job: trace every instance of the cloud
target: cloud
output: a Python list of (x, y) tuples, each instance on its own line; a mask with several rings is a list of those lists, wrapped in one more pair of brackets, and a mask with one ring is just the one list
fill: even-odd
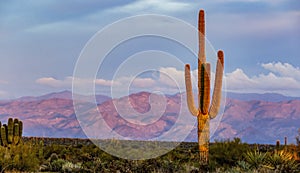
[[(245, 89), (250, 87), (253, 88), (256, 84), (256, 82), (252, 79), (249, 78), (243, 71), (243, 70), (238, 68), (234, 71), (230, 73), (227, 73), (226, 76), (227, 88), (230, 90), (238, 90)], [(248, 87), (245, 87), (246, 86)]]
[(154, 80), (150, 78), (137, 78), (132, 81), (132, 85), (135, 87), (142, 88), (150, 87), (154, 87), (156, 83), (155, 80)]
[(42, 77), (44, 78), (40, 78), (36, 80), (36, 83), (43, 85), (54, 87), (54, 88), (69, 87), (71, 86), (72, 80), (74, 78), (70, 77), (67, 77), (63, 80), (59, 80), (52, 77)]
[[(114, 83), (112, 81), (108, 80), (100, 79), (96, 79), (95, 82), (95, 84), (103, 86), (110, 86)], [(88, 81), (91, 82), (92, 82), (92, 80)]]
[(175, 68), (171, 67), (167, 67), (165, 68), (161, 68), (160, 71), (161, 75), (160, 76), (160, 83), (167, 85), (165, 86), (173, 87), (177, 87), (184, 88), (184, 71), (178, 70)]
[[(62, 80), (56, 79), (52, 77), (46, 77), (40, 78), (36, 80), (36, 83), (43, 85), (48, 86), (55, 88), (71, 88), (72, 84), (74, 78), (72, 76), (68, 76)], [(94, 79), (96, 80), (90, 79), (78, 79), (78, 77), (75, 81), (78, 83), (76, 84), (83, 85), (91, 84), (95, 83), (96, 85), (105, 86), (110, 86), (112, 85), (112, 81), (101, 79)]]
[[(183, 70), (179, 70), (173, 67), (161, 67), (158, 71), (153, 72), (153, 74), (147, 77), (137, 77), (133, 76), (129, 77), (122, 77), (115, 79), (114, 78), (114, 83), (112, 87), (113, 93), (117, 96), (123, 95), (121, 96), (127, 95), (129, 91), (132, 92), (144, 91), (155, 92), (161, 92), (165, 94), (174, 94), (180, 92), (184, 92), (185, 90), (184, 72)], [(197, 70), (195, 70), (191, 72), (193, 78), (197, 74)], [(197, 83), (198, 82), (194, 82), (193, 84), (196, 89)]]
[[(252, 76), (248, 76), (243, 70), (238, 68), (232, 72), (225, 74), (226, 86), (226, 90), (231, 92), (250, 93), (261, 93), (272, 92), (287, 95), (294, 95), (300, 96), (299, 89), (300, 91), (300, 71), (299, 67), (295, 67), (291, 64), (278, 62), (276, 62), (261, 64), (261, 67), (268, 71), (266, 74), (262, 73)], [(144, 78), (131, 76), (125, 76), (112, 80), (98, 79), (94, 80), (90, 79), (76, 79), (77, 84), (84, 86), (95, 83), (97, 87), (112, 87), (114, 92), (119, 92), (127, 95), (129, 90), (134, 91), (160, 91), (164, 93), (185, 92), (184, 70), (179, 70), (173, 67), (163, 67), (159, 69), (159, 75)], [(36, 83), (56, 88), (71, 87), (73, 78), (69, 76), (62, 80), (59, 80), (51, 77), (37, 78)], [(197, 70), (191, 71), (192, 76), (194, 90), (197, 88)], [(214, 72), (211, 73), (212, 81), (212, 87), (214, 80)]]
[(249, 3), (257, 3), (261, 2), (272, 5), (278, 5), (285, 2), (287, 0), (275, 0), (277, 1), (271, 0), (263, 0), (265, 1), (257, 0), (216, 0), (213, 2), (222, 3), (227, 3), (234, 2)]
[[(287, 63), (283, 63), (279, 62), (275, 63), (269, 63), (261, 64), (261, 67), (268, 71), (265, 73), (261, 73), (254, 76), (248, 76), (243, 70), (239, 68), (229, 73), (225, 74), (224, 78), (226, 82), (226, 90), (231, 92), (250, 93), (261, 93), (272, 92), (281, 94), (286, 95), (296, 96), (300, 96), (299, 89), (300, 91), (300, 70), (299, 68)], [(142, 88), (147, 89), (153, 89), (164, 92), (179, 92), (178, 89), (182, 92), (185, 91), (184, 71), (171, 67), (165, 67), (159, 69), (160, 73), (159, 79), (155, 80), (147, 78), (135, 80), (140, 84), (138, 85), (133, 85), (133, 86)], [(193, 77), (193, 86), (195, 90), (197, 87), (197, 70), (193, 70), (191, 73)], [(215, 72), (211, 72), (211, 81), (213, 86)], [(120, 80), (117, 80), (120, 84), (124, 83)], [(130, 79), (125, 79), (128, 81)]]
[(293, 67), (291, 64), (278, 62), (277, 63), (273, 62), (271, 63), (262, 64), (261, 66), (265, 69), (275, 73), (276, 74), (283, 77), (290, 77), (295, 79), (299, 81), (300, 81), (300, 69), (297, 67)]
[(108, 10), (111, 12), (121, 12), (128, 13), (132, 14), (141, 12), (145, 13), (146, 12), (152, 12), (167, 13), (174, 12), (187, 11), (193, 8), (192, 3), (175, 1), (169, 0), (140, 0), (133, 2), (126, 5), (110, 9)]
[[(25, 29), (26, 32), (33, 33), (39, 32), (44, 33), (49, 33), (53, 32), (57, 35), (60, 31), (65, 34), (78, 34), (78, 32), (85, 32), (90, 33), (99, 30), (99, 28), (104, 27), (103, 23), (108, 24), (117, 20), (121, 17), (126, 17), (129, 15), (133, 15), (149, 13), (156, 13), (165, 14), (176, 13), (184, 11), (189, 11), (194, 7), (193, 3), (189, 2), (183, 2), (171, 0), (139, 0), (135, 1), (123, 0), (117, 0), (117, 2), (108, 1), (106, 2), (96, 2), (82, 3), (80, 2), (76, 4), (67, 2), (62, 4), (60, 3), (50, 3), (50, 8), (58, 13), (53, 16), (49, 16), (48, 13), (40, 12), (37, 18), (38, 21)], [(66, 13), (66, 9), (73, 9), (74, 13)], [(50, 10), (45, 6), (41, 6), (46, 12)], [(30, 13), (27, 15), (32, 15), (29, 9), (26, 13)], [(106, 23), (106, 20), (109, 20), (109, 23)]]
[(270, 63), (262, 64), (260, 65), (270, 73), (264, 74), (262, 73), (255, 76), (250, 77), (245, 74), (242, 69), (236, 69), (235, 71), (226, 74), (227, 90), (234, 92), (243, 92), (252, 93), (250, 92), (258, 93), (273, 92), (282, 94), (287, 95), (296, 96), (300, 96), (299, 89), (300, 91), (300, 69), (291, 65), (292, 64), (277, 62), (279, 63)]

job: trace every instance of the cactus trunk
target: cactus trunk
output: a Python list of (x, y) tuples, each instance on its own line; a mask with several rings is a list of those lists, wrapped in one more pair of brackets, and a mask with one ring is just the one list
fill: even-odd
[(209, 125), (209, 121), (217, 116), (220, 107), (221, 97), (222, 82), (224, 67), (224, 55), (222, 51), (218, 51), (218, 55), (217, 68), (216, 72), (214, 89), (213, 93), (212, 100), (210, 94), (210, 64), (206, 62), (205, 47), (205, 24), (204, 11), (200, 9), (199, 16), (198, 26), (199, 34), (199, 42), (198, 65), (198, 101), (199, 107), (197, 108), (194, 103), (192, 88), (190, 72), (190, 65), (186, 63), (185, 70), (185, 78), (187, 97), (187, 102), (189, 110), (193, 116), (197, 116), (198, 126), (198, 141), (199, 147), (200, 165), (208, 168), (209, 154), (209, 142), (210, 136)]
[(209, 149), (209, 138), (210, 134), (209, 127), (209, 120), (208, 115), (201, 115), (197, 117), (198, 123), (198, 137), (199, 157), (200, 165), (205, 165), (208, 163)]

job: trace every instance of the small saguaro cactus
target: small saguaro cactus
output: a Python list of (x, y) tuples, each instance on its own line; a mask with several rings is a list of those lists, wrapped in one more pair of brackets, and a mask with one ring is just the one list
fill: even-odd
[(0, 121), (0, 125), (1, 129), (0, 137), (1, 145), (6, 147), (7, 146), (11, 144), (16, 145), (20, 143), (22, 138), (22, 133), (23, 123), (17, 119), (8, 118), (8, 125), (4, 124), (2, 126)]
[(287, 146), (287, 137), (284, 137), (284, 145)]
[(190, 70), (190, 65), (186, 63), (185, 70), (185, 78), (187, 97), (187, 102), (189, 110), (193, 116), (197, 116), (198, 126), (198, 139), (200, 159), (200, 165), (208, 165), (209, 147), (209, 140), (210, 136), (209, 125), (209, 120), (215, 118), (218, 114), (221, 102), (221, 98), (222, 82), (224, 67), (224, 56), (223, 51), (217, 51), (218, 58), (215, 76), (215, 81), (213, 94), (211, 103), (210, 98), (210, 64), (206, 62), (205, 47), (205, 25), (204, 10), (200, 10), (199, 15), (198, 28), (199, 32), (199, 42), (198, 65), (198, 101), (199, 107), (197, 108), (194, 103), (193, 93), (192, 88)]

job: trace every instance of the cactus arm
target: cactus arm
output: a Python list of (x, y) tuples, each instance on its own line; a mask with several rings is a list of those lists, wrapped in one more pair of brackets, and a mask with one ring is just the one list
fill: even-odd
[(13, 141), (13, 131), (14, 125), (13, 120), (14, 119), (10, 118), (8, 120), (8, 129), (7, 136), (8, 142), (10, 145)]
[(224, 55), (223, 51), (218, 51), (218, 58), (216, 70), (215, 79), (214, 89), (213, 94), (211, 106), (209, 112), (209, 117), (212, 119), (216, 117), (219, 111), (220, 106), (221, 102), (222, 88), (222, 82), (224, 70)]
[(13, 140), (13, 144), (16, 145), (18, 144), (20, 139), (19, 132), (20, 132), (19, 129), (19, 123), (15, 123), (14, 126), (14, 131)]
[(19, 120), (19, 132), (20, 140), (22, 138), (23, 132), (23, 122)]
[(205, 63), (202, 65), (202, 69), (201, 72), (202, 72), (201, 76), (202, 76), (201, 80), (202, 86), (200, 92), (201, 90), (201, 111), (203, 115), (208, 114), (209, 107), (210, 103), (210, 65), (209, 63)]
[(190, 65), (188, 64), (186, 64), (185, 69), (185, 80), (187, 96), (187, 103), (189, 110), (193, 116), (198, 116), (199, 112), (198, 110), (195, 106), (194, 101), (192, 89), (191, 78), (190, 69)]
[(8, 145), (7, 138), (7, 133), (6, 135), (7, 130), (7, 126), (4, 124), (1, 128), (1, 137), (3, 146), (7, 146)]

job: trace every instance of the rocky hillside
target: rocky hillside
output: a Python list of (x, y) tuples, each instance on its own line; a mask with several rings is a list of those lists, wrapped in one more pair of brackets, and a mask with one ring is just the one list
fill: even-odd
[[(97, 96), (98, 108), (106, 124), (118, 134), (127, 137), (135, 139), (151, 139), (156, 138), (167, 132), (172, 136), (174, 140), (179, 139), (190, 129), (193, 129), (191, 133), (186, 139), (188, 141), (196, 141), (197, 137), (196, 130), (193, 123), (197, 119), (188, 113), (185, 102), (180, 110), (181, 97), (185, 101), (184, 95), (179, 94), (171, 96), (167, 96), (164, 101), (165, 105), (155, 101), (162, 97), (145, 92), (141, 92), (122, 98), (112, 100), (105, 96)], [(227, 98), (225, 112), (212, 140), (217, 139), (224, 139), (236, 137), (240, 137), (244, 141), (250, 143), (269, 143), (274, 144), (279, 138), (282, 142), (286, 135), (290, 143), (294, 143), (297, 130), (300, 126), (300, 100), (296, 98), (291, 98), (287, 99), (283, 96), (275, 96), (281, 100), (270, 101), (245, 99), (236, 99), (241, 96), (235, 95), (235, 99)], [(74, 110), (70, 92), (65, 91), (58, 93), (53, 93), (38, 97), (23, 97), (19, 99), (8, 101), (0, 101), (0, 121), (5, 122), (10, 117), (17, 117), (24, 121), (24, 136), (70, 137), (86, 138), (78, 122)], [(132, 115), (132, 107), (136, 113)], [(157, 112), (163, 108), (164, 112)], [(91, 120), (97, 117), (90, 117)], [(151, 104), (149, 105), (149, 96)], [(158, 117), (156, 114), (162, 114)], [(183, 112), (179, 115), (179, 111)]]

